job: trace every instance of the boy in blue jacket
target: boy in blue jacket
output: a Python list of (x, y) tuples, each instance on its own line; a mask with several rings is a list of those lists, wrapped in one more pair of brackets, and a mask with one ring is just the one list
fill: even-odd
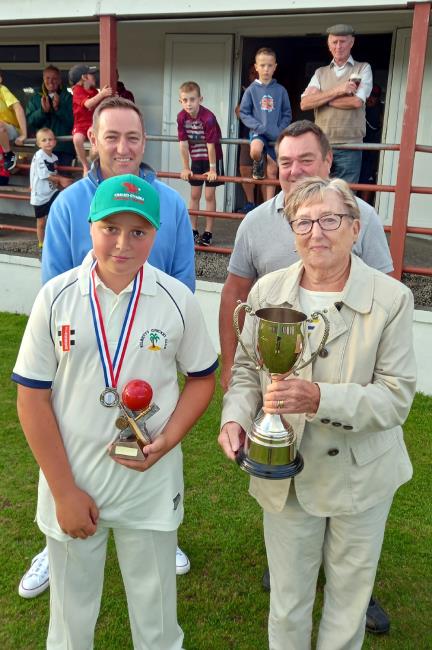
[[(267, 179), (277, 179), (276, 153), (272, 143), (276, 140), (280, 132), (290, 124), (292, 116), (289, 98), (286, 89), (272, 78), (277, 66), (275, 51), (268, 48), (260, 48), (255, 55), (255, 69), (258, 76), (245, 91), (240, 106), (240, 119), (250, 130), (250, 155), (253, 161), (252, 177), (257, 180), (265, 179), (264, 163), (267, 162)], [(275, 186), (267, 186), (265, 190), (265, 200), (269, 200), (275, 195)]]

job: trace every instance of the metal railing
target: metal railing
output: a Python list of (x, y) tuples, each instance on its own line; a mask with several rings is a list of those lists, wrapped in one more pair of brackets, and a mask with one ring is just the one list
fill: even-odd
[[(338, 145), (333, 148), (338, 149), (380, 151), (400, 151), (400, 144), (381, 144), (364, 143), (360, 144)], [(217, 180), (225, 183), (248, 184), (265, 186), (273, 185), (279, 188), (280, 184), (278, 180), (258, 180), (236, 176), (219, 176)], [(204, 210), (188, 210), (191, 215), (210, 217), (235, 221), (240, 221), (244, 218), (245, 214), (220, 211), (211, 212)], [(425, 235), (432, 236), (432, 228), (406, 226), (404, 233), (395, 233), (393, 226), (389, 225), (383, 228), (391, 236), (406, 237), (407, 234)], [(355, 191), (389, 192), (394, 193), (397, 189), (395, 185), (373, 184), (357, 184), (349, 185)], [(0, 191), (0, 199), (10, 199), (22, 201), (30, 201), (30, 192), (11, 188), (7, 190), (3, 187)], [(417, 267), (404, 265), (402, 260), (400, 266), (404, 272), (420, 275), (432, 276), (432, 267)], [(196, 245), (195, 250), (227, 255), (231, 254), (233, 247), (202, 246)], [(21, 232), (36, 232), (36, 228), (17, 226), (13, 224), (0, 224), (0, 230), (5, 230)], [(146, 140), (162, 142), (177, 142), (177, 136), (161, 135), (148, 135)], [(410, 194), (432, 195), (432, 187), (416, 186), (411, 186)], [(222, 138), (221, 144), (232, 145), (249, 144), (248, 140), (237, 138)], [(180, 179), (179, 172), (157, 171), (157, 177), (164, 179)], [(60, 171), (81, 174), (81, 167), (59, 167)], [(432, 153), (432, 146), (416, 145), (415, 152)], [(18, 163), (17, 169), (27, 174), (30, 164)], [(27, 139), (23, 149), (34, 148), (35, 139)], [(191, 179), (206, 180), (205, 175), (193, 175)], [(66, 141), (71, 140), (71, 136), (63, 136), (56, 139)]]

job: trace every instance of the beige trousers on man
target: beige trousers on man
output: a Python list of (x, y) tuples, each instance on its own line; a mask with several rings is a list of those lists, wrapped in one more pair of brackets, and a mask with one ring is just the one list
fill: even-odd
[[(182, 650), (183, 633), (177, 622), (176, 599), (176, 573), (175, 564), (177, 531), (165, 532), (147, 530), (113, 529), (118, 558), (126, 593), (134, 650)], [(66, 542), (60, 542), (52, 538), (47, 538), (50, 574), (50, 621), (47, 642), (47, 650), (92, 650), (94, 630), (99, 612), (102, 591), (107, 542), (109, 529), (99, 525), (96, 534), (84, 540), (76, 539)]]
[(312, 611), (315, 598), (318, 573), (322, 563), (326, 577), (324, 602), (316, 650), (360, 650), (364, 639), (366, 611), (372, 591), (383, 539), (385, 526), (392, 498), (362, 513), (325, 518), (309, 515), (299, 505), (294, 489), (291, 488), (284, 510), (278, 514), (264, 512), (264, 530), (271, 584), (270, 608), (268, 628), (270, 650), (309, 650), (311, 646)]

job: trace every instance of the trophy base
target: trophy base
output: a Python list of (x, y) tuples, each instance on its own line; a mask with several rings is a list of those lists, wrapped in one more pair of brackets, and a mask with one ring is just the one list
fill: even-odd
[(293, 461), (287, 464), (279, 465), (273, 465), (260, 463), (249, 458), (242, 447), (237, 453), (236, 460), (242, 470), (255, 477), (264, 479), (277, 480), (292, 478), (302, 471), (304, 464), (303, 458), (298, 451)]
[(109, 454), (112, 457), (116, 458), (120, 458), (128, 460), (139, 461), (146, 460), (141, 447), (136, 440), (131, 441), (127, 440), (116, 440), (112, 445)]

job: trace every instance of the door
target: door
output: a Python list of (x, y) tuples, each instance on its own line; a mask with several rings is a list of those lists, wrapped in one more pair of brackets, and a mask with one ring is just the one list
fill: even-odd
[[(390, 143), (400, 143), (406, 92), (406, 84), (411, 34), (411, 29), (401, 29), (397, 31), (392, 74), (392, 79), (388, 101), (388, 116), (386, 133), (383, 142)], [(432, 145), (432, 132), (430, 125), (432, 110), (432, 35), (429, 33), (424, 75), (417, 138), (417, 144)], [(411, 194), (408, 223), (411, 227), (431, 227), (432, 195)], [(416, 152), (412, 185), (419, 186), (431, 186), (431, 180), (432, 154)], [(383, 152), (382, 157), (381, 178), (377, 181), (383, 184), (395, 184), (397, 179), (397, 172), (399, 157), (399, 152)], [(385, 224), (391, 224), (394, 205), (394, 193), (381, 193), (379, 197), (378, 210)]]
[[(232, 47), (233, 39), (231, 35), (187, 34), (183, 35), (170, 35), (166, 36), (162, 134), (177, 136), (177, 126), (176, 117), (181, 108), (179, 102), (179, 86), (186, 81), (194, 81), (199, 84), (203, 98), (203, 105), (215, 114), (220, 125), (223, 137), (228, 137), (230, 126), (232, 59)], [(180, 172), (182, 165), (177, 141), (169, 143), (164, 142), (162, 146), (162, 171)], [(188, 205), (190, 193), (189, 184), (181, 180), (174, 179), (166, 181), (179, 192)], [(216, 192), (217, 210), (222, 211), (225, 206), (225, 186), (221, 185)], [(225, 173), (229, 166), (227, 145), (223, 146)], [(202, 197), (201, 210), (206, 206)]]

